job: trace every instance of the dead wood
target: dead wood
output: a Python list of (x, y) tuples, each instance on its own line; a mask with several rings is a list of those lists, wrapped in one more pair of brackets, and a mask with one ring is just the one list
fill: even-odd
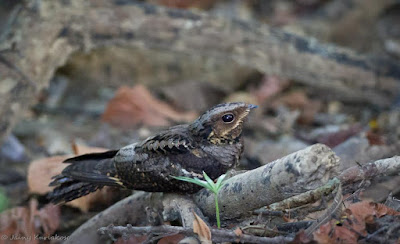
[[(155, 223), (162, 224), (163, 221), (171, 221), (180, 220), (184, 228), (192, 229), (194, 217), (193, 213), (195, 213), (202, 218), (205, 219), (203, 214), (190, 197), (176, 194), (148, 193), (142, 192), (138, 192), (132, 195), (109, 207), (109, 208), (98, 214), (78, 228), (73, 233), (65, 243), (100, 243), (100, 236), (96, 234), (97, 229), (111, 224), (116, 225), (124, 225), (129, 224), (134, 225), (138, 225), (146, 223)], [(161, 218), (158, 220), (152, 222), (152, 218)], [(147, 209), (152, 209), (150, 210), (144, 211)]]
[(96, 234), (96, 230), (102, 227), (107, 226), (111, 224), (118, 225), (125, 225), (128, 223), (134, 225), (139, 225), (146, 222), (146, 212), (144, 211), (145, 207), (153, 205), (153, 201), (156, 196), (151, 194), (142, 192), (139, 192), (129, 197), (122, 200), (96, 215), (92, 218), (83, 224), (71, 234), (65, 243), (100, 243), (100, 236)]
[(202, 212), (197, 205), (196, 205), (191, 197), (177, 194), (165, 194), (163, 200), (163, 221), (171, 221), (179, 219), (183, 227), (192, 228), (195, 218), (193, 213), (196, 213), (201, 219), (206, 220)]
[(4, 137), (24, 110), (33, 103), (39, 91), (46, 86), (57, 68), (64, 64), (72, 53), (79, 50), (88, 51), (101, 47), (118, 46), (127, 46), (136, 48), (169, 50), (174, 53), (212, 57), (222, 61), (232, 61), (245, 66), (255, 68), (262, 72), (289, 78), (312, 87), (330, 92), (342, 101), (365, 102), (382, 106), (389, 105), (393, 100), (399, 87), (399, 65), (387, 59), (356, 54), (350, 50), (332, 46), (322, 45), (315, 40), (302, 37), (263, 25), (235, 20), (229, 20), (210, 16), (206, 14), (160, 7), (135, 1), (109, 1), (105, 2), (76, 0), (69, 1), (55, 0), (44, 0), (39, 2), (32, 0), (23, 3), (16, 12), (6, 28), (7, 32), (2, 33), (0, 43), (0, 83), (2, 100), (0, 106), (0, 138)]
[(282, 211), (287, 209), (291, 209), (308, 204), (313, 203), (319, 200), (323, 197), (326, 196), (331, 193), (336, 189), (337, 189), (340, 182), (337, 178), (335, 178), (331, 180), (326, 184), (313, 190), (308, 191), (292, 197), (285, 199), (282, 201), (275, 203), (272, 204), (268, 206), (268, 209), (272, 211)]
[(336, 217), (336, 218), (340, 217), (340, 216), (342, 209), (342, 205), (343, 199), (341, 183), (337, 184), (337, 185), (335, 197), (331, 206), (325, 210), (325, 213), (316, 220), (315, 220), (313, 224), (305, 230), (306, 235), (309, 236), (321, 226), (329, 221), (333, 218)]
[(393, 157), (379, 160), (367, 164), (362, 166), (354, 166), (345, 170), (338, 176), (343, 185), (348, 185), (364, 180), (368, 180), (378, 176), (390, 175), (394, 175), (400, 173), (400, 156), (395, 156)]
[[(323, 185), (336, 175), (339, 167), (339, 159), (328, 147), (322, 144), (316, 144), (307, 148), (291, 154), (268, 164), (264, 166), (233, 177), (227, 180), (218, 195), (221, 214), (221, 219), (232, 219), (247, 214), (251, 211), (270, 204), (281, 201), (291, 196), (299, 194), (319, 187)], [(204, 189), (195, 194), (195, 201), (206, 216), (214, 216), (215, 212), (214, 197), (208, 190)]]
[[(339, 167), (338, 158), (329, 148), (321, 144), (317, 144), (289, 155), (264, 166), (230, 178), (219, 194), (219, 199), (222, 218), (231, 219), (246, 214), (252, 210), (286, 199), (291, 195), (302, 195), (308, 200), (317, 198), (334, 189), (329, 185), (336, 186), (338, 181), (333, 181), (329, 184), (322, 186), (335, 176)], [(213, 195), (209, 194), (205, 189), (194, 195), (195, 203), (187, 196), (172, 194), (137, 193), (113, 205), (84, 224), (72, 234), (67, 243), (74, 243), (85, 238), (89, 241), (98, 242), (100, 237), (95, 233), (99, 228), (112, 224), (114, 225), (137, 224), (145, 222), (146, 214), (143, 210), (145, 206), (154, 206), (159, 209), (163, 209), (163, 220), (175, 220), (180, 218), (183, 225), (182, 230), (191, 231), (193, 217), (192, 210), (204, 218), (196, 204), (202, 209), (205, 216), (214, 219), (215, 208)], [(379, 160), (361, 167), (352, 167), (341, 173), (339, 179), (344, 187), (358, 181), (372, 178), (379, 175), (390, 175), (398, 173), (400, 168), (400, 156)], [(117, 230), (114, 234), (123, 234), (127, 227), (120, 226), (111, 228)], [(134, 229), (137, 227), (130, 227), (132, 234), (141, 229)], [(318, 188), (317, 190), (308, 192), (307, 191)], [(297, 196), (288, 199), (298, 199)], [(142, 227), (151, 229), (153, 227)]]
[[(125, 226), (113, 226), (103, 227), (98, 230), (98, 233), (102, 235), (107, 235), (114, 238), (123, 236), (128, 238), (133, 235), (138, 235), (138, 236), (150, 234), (152, 235), (165, 236), (177, 234), (194, 235), (193, 229), (175, 226), (164, 225), (162, 226), (154, 226), (134, 227), (131, 225)], [(280, 236), (281, 237), (262, 237), (244, 234), (238, 236), (234, 231), (225, 229), (216, 229), (212, 228), (211, 233), (212, 241), (215, 243), (227, 242), (240, 243), (268, 243), (272, 244), (277, 243), (287, 243), (293, 240), (292, 238)]]

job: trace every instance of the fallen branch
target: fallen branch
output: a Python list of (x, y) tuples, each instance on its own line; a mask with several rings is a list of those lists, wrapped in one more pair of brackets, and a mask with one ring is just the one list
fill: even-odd
[(316, 189), (297, 195), (276, 203), (274, 203), (268, 206), (268, 209), (272, 211), (281, 211), (286, 209), (295, 208), (307, 204), (315, 202), (325, 196), (329, 194), (335, 190), (341, 182), (336, 178), (335, 178), (331, 180), (326, 184)]
[[(126, 227), (122, 226), (113, 226), (103, 227), (98, 230), (99, 235), (107, 235), (111, 237), (128, 237), (134, 235), (139, 236), (146, 235), (150, 234), (155, 235), (165, 236), (177, 234), (191, 235), (195, 235), (191, 228), (186, 228), (182, 227), (165, 225), (159, 226), (154, 226), (134, 227), (131, 225), (127, 225)], [(278, 243), (287, 243), (293, 240), (293, 238), (280, 236), (271, 238), (267, 237), (262, 237), (250, 235), (245, 234), (237, 235), (234, 231), (225, 229), (213, 229), (212, 227), (211, 232), (212, 241), (219, 243), (224, 242), (243, 243), (267, 243), (271, 244)]]
[[(172, 221), (180, 219), (183, 226), (188, 228), (192, 228), (194, 219), (193, 212), (194, 212), (204, 219), (204, 216), (201, 211), (188, 196), (172, 194), (137, 192), (104, 210), (76, 229), (65, 243), (97, 243), (101, 242), (100, 237), (97, 233), (97, 230), (101, 227), (107, 226), (111, 224), (116, 225), (123, 225), (127, 224), (138, 225), (150, 222), (149, 218), (153, 217), (157, 218), (160, 216), (148, 216), (149, 212), (143, 211), (147, 208), (145, 207), (157, 210), (162, 217), (161, 221)], [(159, 214), (155, 212), (151, 214)]]
[[(291, 154), (261, 167), (233, 177), (227, 180), (225, 184), (218, 194), (218, 196), (222, 219), (232, 219), (236, 217), (248, 214), (249, 211), (281, 201), (292, 195), (299, 194), (320, 187), (326, 183), (337, 174), (337, 170), (339, 166), (339, 160), (335, 154), (327, 146), (320, 144), (316, 144), (307, 148)], [(215, 212), (214, 195), (207, 190), (203, 189), (195, 195), (195, 201), (206, 216), (214, 216)]]
[(101, 243), (100, 236), (95, 232), (100, 228), (111, 224), (120, 225), (124, 225), (128, 223), (135, 225), (144, 224), (147, 218), (145, 210), (144, 212), (145, 207), (153, 204), (154, 199), (157, 195), (142, 192), (138, 192), (129, 197), (126, 198), (113, 205), (107, 209), (101, 212), (86, 222), (73, 232), (69, 238), (64, 243)]
[(400, 156), (395, 156), (390, 158), (378, 160), (374, 162), (361, 166), (354, 166), (343, 171), (338, 177), (342, 183), (343, 186), (356, 182), (363, 180), (367, 180), (372, 179), (377, 176), (392, 175), (399, 174), (400, 170)]
[(205, 218), (203, 214), (197, 205), (196, 205), (191, 197), (177, 194), (165, 194), (163, 200), (163, 217), (164, 221), (171, 221), (179, 219), (183, 227), (192, 228), (195, 218), (193, 213), (195, 213), (204, 220)]
[(342, 208), (343, 197), (342, 192), (342, 188), (340, 183), (338, 183), (334, 186), (336, 186), (336, 193), (335, 197), (331, 206), (325, 210), (325, 213), (316, 220), (315, 220), (313, 224), (305, 230), (305, 235), (309, 236), (316, 230), (321, 226), (331, 220), (332, 218), (340, 216)]

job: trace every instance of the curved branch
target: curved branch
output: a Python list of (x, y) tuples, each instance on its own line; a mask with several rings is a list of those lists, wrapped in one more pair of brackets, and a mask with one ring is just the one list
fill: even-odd
[(201, 219), (205, 220), (204, 214), (201, 211), (190, 196), (186, 196), (177, 194), (164, 194), (163, 203), (163, 217), (164, 221), (171, 221), (176, 220), (179, 218), (183, 227), (192, 228), (195, 218), (193, 213), (196, 213)]
[(145, 223), (147, 218), (146, 213), (144, 210), (146, 206), (149, 206), (153, 204), (154, 198), (153, 194), (142, 192), (138, 192), (122, 200), (111, 206), (107, 209), (101, 212), (86, 222), (73, 232), (65, 242), (66, 243), (101, 243), (100, 237), (97, 233), (97, 229), (111, 224), (118, 225), (123, 225), (130, 224), (137, 225)]

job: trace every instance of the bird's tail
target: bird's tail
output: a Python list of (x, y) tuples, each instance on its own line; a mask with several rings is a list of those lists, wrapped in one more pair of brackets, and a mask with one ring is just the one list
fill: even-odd
[(111, 186), (120, 186), (118, 179), (114, 177), (117, 173), (112, 159), (118, 151), (114, 150), (101, 153), (84, 154), (73, 158), (68, 159), (63, 163), (71, 163), (62, 172), (62, 173), (53, 177), (53, 181), (48, 185), (55, 186), (54, 190), (47, 197), (54, 203), (67, 202), (88, 194), (97, 190), (106, 185)]

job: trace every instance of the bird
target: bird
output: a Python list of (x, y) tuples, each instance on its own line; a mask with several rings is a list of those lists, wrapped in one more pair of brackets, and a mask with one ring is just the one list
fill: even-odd
[(70, 164), (58, 175), (54, 176), (49, 186), (55, 187), (48, 197), (52, 203), (64, 203), (86, 195), (105, 186), (119, 187), (150, 192), (170, 192), (188, 194), (193, 194), (200, 190), (201, 186), (187, 182), (181, 181), (175, 178), (180, 176), (203, 179), (203, 171), (213, 180), (224, 174), (230, 169), (238, 165), (244, 146), (242, 134), (243, 123), (251, 110), (258, 106), (242, 102), (221, 103), (211, 108), (191, 123), (173, 126), (142, 141), (125, 146), (118, 150), (112, 150), (100, 153), (85, 154), (67, 159), (63, 162)]

